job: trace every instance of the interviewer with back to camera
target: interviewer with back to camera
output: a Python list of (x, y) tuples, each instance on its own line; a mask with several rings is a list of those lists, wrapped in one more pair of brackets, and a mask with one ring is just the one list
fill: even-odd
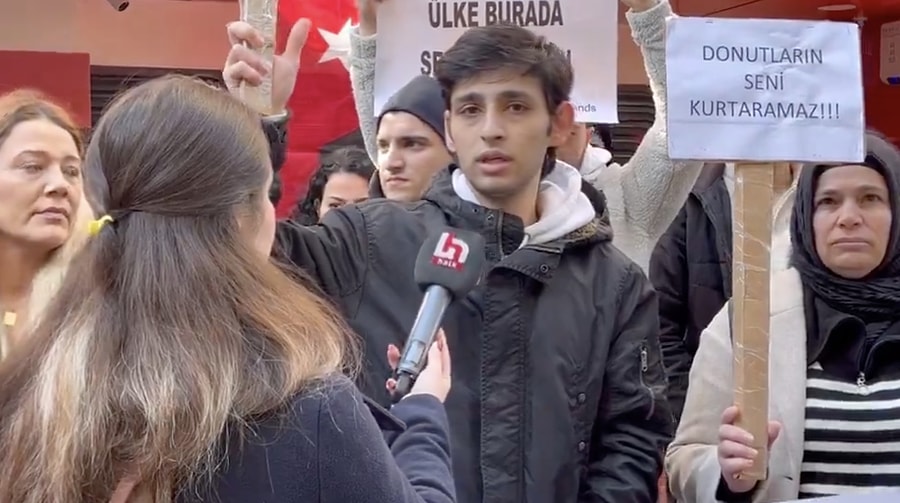
[(411, 393), (388, 412), (369, 403), (342, 372), (359, 366), (353, 335), (330, 305), (269, 261), (276, 216), (268, 194), (273, 179), (268, 143), (255, 113), (224, 92), (185, 78), (167, 77), (132, 88), (108, 109), (94, 132), (83, 163), (100, 218), (92, 226), (93, 235), (73, 263), (60, 290), (34, 330), (26, 334), (0, 366), (0, 502), (9, 503), (333, 502), (452, 503), (455, 499), (450, 464), (448, 422), (442, 403), (450, 389), (450, 355), (442, 339), (431, 347), (429, 362)]

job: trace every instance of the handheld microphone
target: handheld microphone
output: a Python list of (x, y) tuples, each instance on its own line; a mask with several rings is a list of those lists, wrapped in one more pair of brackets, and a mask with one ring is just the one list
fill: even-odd
[(423, 299), (396, 370), (396, 389), (392, 398), (395, 403), (408, 393), (424, 367), (429, 349), (434, 341), (447, 308), (452, 301), (464, 297), (477, 283), (484, 265), (484, 239), (480, 234), (447, 227), (430, 237), (422, 244), (415, 263), (414, 276), (416, 282), (424, 291)]

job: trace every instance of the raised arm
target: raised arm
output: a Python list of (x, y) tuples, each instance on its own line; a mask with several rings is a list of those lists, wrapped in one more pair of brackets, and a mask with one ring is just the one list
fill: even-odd
[(351, 31), (350, 62), (350, 76), (353, 95), (362, 135), (364, 139), (366, 149), (370, 157), (374, 161), (377, 155), (376, 135), (377, 127), (374, 106), (374, 97), (376, 42), (377, 23), (376, 10), (377, 6), (375, 0), (358, 0), (360, 24)]
[[(324, 293), (336, 301), (341, 301), (354, 294), (359, 292), (368, 269), (367, 236), (363, 215), (355, 205), (330, 210), (318, 226), (302, 226), (291, 220), (280, 221), (277, 225), (273, 255), (279, 260), (302, 270), (322, 289)], [(353, 315), (345, 310), (345, 316)]]
[(585, 178), (605, 191), (609, 200), (613, 226), (628, 229), (627, 234), (617, 235), (615, 244), (646, 271), (653, 246), (672, 221), (683, 204), (699, 173), (702, 162), (677, 162), (670, 159), (668, 154), (666, 124), (666, 82), (665, 49), (666, 18), (674, 15), (668, 0), (628, 0), (633, 6), (626, 14), (635, 41), (641, 49), (655, 105), (655, 119), (630, 161), (623, 166), (611, 165), (585, 174)]

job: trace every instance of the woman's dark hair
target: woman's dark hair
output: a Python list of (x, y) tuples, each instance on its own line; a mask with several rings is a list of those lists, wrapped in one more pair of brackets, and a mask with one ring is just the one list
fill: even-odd
[(355, 146), (349, 146), (340, 148), (323, 156), (320, 166), (311, 177), (306, 194), (298, 204), (291, 218), (302, 225), (315, 225), (319, 220), (318, 211), (323, 195), (325, 186), (333, 174), (340, 173), (356, 174), (369, 182), (376, 168), (365, 150)]
[[(573, 89), (574, 75), (572, 66), (566, 55), (559, 47), (542, 36), (520, 26), (503, 23), (468, 29), (441, 57), (435, 65), (434, 76), (441, 85), (446, 107), (449, 111), (452, 92), (459, 83), (485, 74), (500, 71), (510, 71), (536, 78), (541, 84), (548, 112), (553, 115), (561, 103), (569, 100)], [(556, 148), (550, 147), (547, 153), (541, 173), (542, 177), (548, 175), (556, 163)]]
[(118, 482), (134, 476), (153, 502), (171, 502), (174, 491), (208, 481), (224, 456), (222, 440), (226, 431), (240, 431), (259, 416), (280, 412), (293, 396), (317, 385), (325, 375), (343, 370), (353, 346), (348, 331), (334, 308), (289, 277), (253, 245), (253, 233), (266, 210), (270, 164), (268, 144), (255, 113), (228, 94), (186, 77), (163, 77), (135, 87), (121, 95), (103, 115), (89, 145), (85, 160), (86, 176), (96, 178), (105, 213), (114, 218), (76, 255), (60, 290), (38, 324), (0, 365), (0, 501), (22, 503), (108, 501)]

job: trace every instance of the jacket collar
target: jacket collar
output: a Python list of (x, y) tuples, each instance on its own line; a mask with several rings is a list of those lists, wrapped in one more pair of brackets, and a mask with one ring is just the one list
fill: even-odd
[(703, 167), (697, 180), (691, 191), (693, 194), (698, 196), (713, 186), (723, 178), (725, 167), (725, 163), (706, 163)]
[[(515, 235), (509, 240), (521, 243), (524, 233), (524, 226), (519, 218), (513, 215), (494, 210), (463, 200), (455, 193), (452, 183), (452, 173), (459, 167), (452, 163), (447, 170), (440, 171), (435, 177), (431, 186), (422, 198), (432, 203), (443, 211), (449, 224), (456, 227), (472, 229), (480, 229), (488, 222), (502, 221), (506, 224), (501, 229), (503, 235), (512, 230)], [(582, 191), (590, 201), (596, 215), (594, 222), (568, 235), (559, 241), (562, 247), (598, 241), (607, 241), (613, 238), (605, 196), (588, 182), (582, 180)]]

